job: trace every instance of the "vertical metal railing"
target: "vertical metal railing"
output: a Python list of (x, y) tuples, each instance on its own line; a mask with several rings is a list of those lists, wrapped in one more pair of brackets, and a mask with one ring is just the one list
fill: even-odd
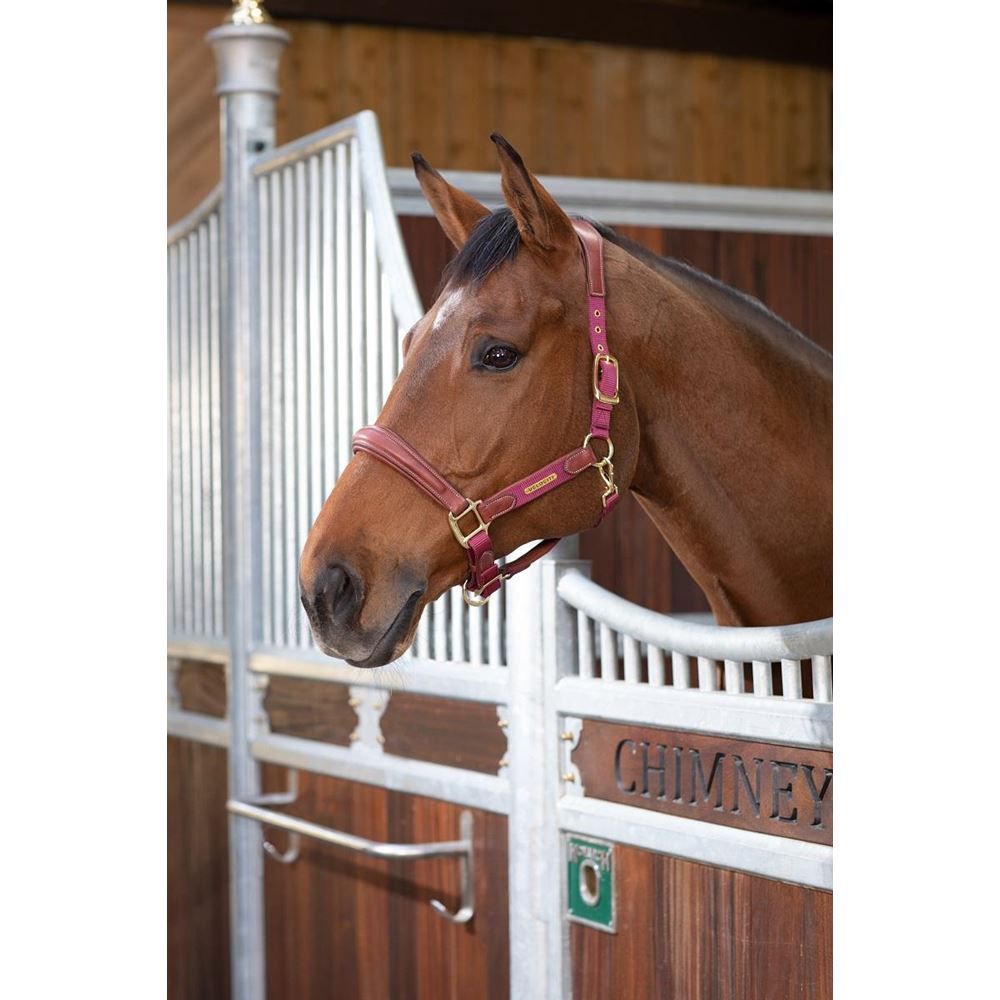
[(261, 645), (288, 651), (312, 648), (312, 639), (297, 600), (297, 560), (313, 520), (331, 487), (350, 460), (353, 429), (375, 419), (401, 366), (401, 338), (421, 313), (405, 257), (388, 251), (401, 241), (386, 191), (380, 199), (379, 180), (384, 187), (384, 169), (373, 115), (365, 112), (258, 158), (253, 165), (254, 189), (252, 216), (260, 306), (261, 376)]
[[(376, 120), (366, 111), (255, 159), (252, 167), (255, 192), (251, 205), (256, 279), (260, 297), (261, 379), (261, 646), (290, 653), (315, 648), (296, 595), (297, 560), (312, 521), (330, 489), (351, 458), (352, 431), (375, 420), (402, 365), (401, 339), (422, 313), (389, 198)], [(411, 654), (421, 659), (501, 666), (507, 662), (503, 594), (497, 595), (486, 609), (468, 609), (456, 589), (425, 609)]]
[(217, 187), (191, 215), (168, 232), (168, 369), (170, 408), (168, 486), (168, 634), (171, 640), (221, 642), (225, 636), (225, 598), (223, 574), (221, 462), (222, 458), (220, 309), (221, 305), (220, 192)]

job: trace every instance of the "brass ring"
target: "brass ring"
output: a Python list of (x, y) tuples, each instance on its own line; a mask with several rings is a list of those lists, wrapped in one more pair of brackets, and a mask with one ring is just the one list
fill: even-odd
[[(607, 441), (609, 449), (607, 456), (603, 459), (598, 459), (593, 465), (598, 465), (605, 461), (610, 462), (613, 458), (615, 451), (613, 443), (610, 437), (603, 439)], [(588, 433), (585, 438), (582, 447), (587, 448), (593, 436), (593, 433)]]

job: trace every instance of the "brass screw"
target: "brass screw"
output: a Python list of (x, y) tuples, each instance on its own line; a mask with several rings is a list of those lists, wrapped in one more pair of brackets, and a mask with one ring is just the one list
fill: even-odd
[(507, 755), (504, 755), (498, 763), (498, 770), (509, 766), (509, 761)]
[(360, 735), (356, 732), (352, 732), (349, 737), (349, 741), (352, 743), (357, 741), (360, 739)]
[(566, 773), (562, 775), (562, 780), (566, 782), (576, 782), (576, 775), (572, 773)]
[(504, 729), (508, 727), (508, 721), (504, 719), (498, 719), (497, 724), (499, 728)]
[(384, 735), (380, 733), (375, 737), (379, 745), (384, 745), (385, 741)]
[(561, 734), (560, 739), (568, 742), (574, 740), (574, 734), (569, 731), (565, 731)]
[(361, 700), (355, 697), (348, 698), (348, 703), (349, 707), (353, 708), (357, 708), (361, 704)]

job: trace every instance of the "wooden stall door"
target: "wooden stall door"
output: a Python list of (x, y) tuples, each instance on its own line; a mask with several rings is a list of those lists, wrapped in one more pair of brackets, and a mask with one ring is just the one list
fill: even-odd
[(579, 924), (571, 924), (571, 956), (574, 1000), (832, 1000), (832, 893), (652, 853), (619, 844), (615, 845), (617, 933), (613, 935)]
[[(451, 909), (458, 907), (459, 863), (451, 858), (390, 862), (356, 855), (303, 838), (299, 860), (288, 866), (268, 860), (265, 872), (267, 954), (267, 995), (270, 1000), (442, 1000), (506, 1000), (508, 994), (507, 817), (474, 809), (474, 867), (476, 911), (472, 921), (461, 926), (443, 919), (428, 903), (437, 897)], [(302, 773), (295, 815), (367, 838), (397, 842), (422, 842), (457, 838), (461, 806), (344, 780)], [(265, 767), (265, 787), (280, 788), (285, 780), (283, 769)], [(277, 846), (283, 847), (282, 831), (270, 831)]]

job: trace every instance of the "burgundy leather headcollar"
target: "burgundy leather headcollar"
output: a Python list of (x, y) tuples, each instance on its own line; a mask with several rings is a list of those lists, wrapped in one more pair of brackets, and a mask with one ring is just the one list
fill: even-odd
[[(471, 568), (463, 587), (463, 596), (471, 606), (481, 606), (511, 577), (524, 570), (553, 547), (559, 539), (546, 539), (502, 569), (497, 563), (488, 529), (496, 518), (509, 513), (546, 494), (592, 467), (597, 470), (603, 483), (601, 521), (619, 500), (612, 461), (615, 449), (609, 435), (613, 406), (619, 402), (619, 364), (608, 347), (602, 237), (590, 223), (579, 219), (572, 222), (580, 241), (587, 275), (589, 340), (593, 356), (592, 385), (593, 397), (590, 429), (580, 447), (558, 458), (485, 499), (469, 500), (403, 439), (388, 428), (372, 425), (361, 428), (353, 438), (354, 452), (364, 451), (395, 469), (447, 510), (448, 522), (457, 541), (467, 552)], [(608, 445), (607, 455), (598, 459), (590, 442), (602, 438)]]

